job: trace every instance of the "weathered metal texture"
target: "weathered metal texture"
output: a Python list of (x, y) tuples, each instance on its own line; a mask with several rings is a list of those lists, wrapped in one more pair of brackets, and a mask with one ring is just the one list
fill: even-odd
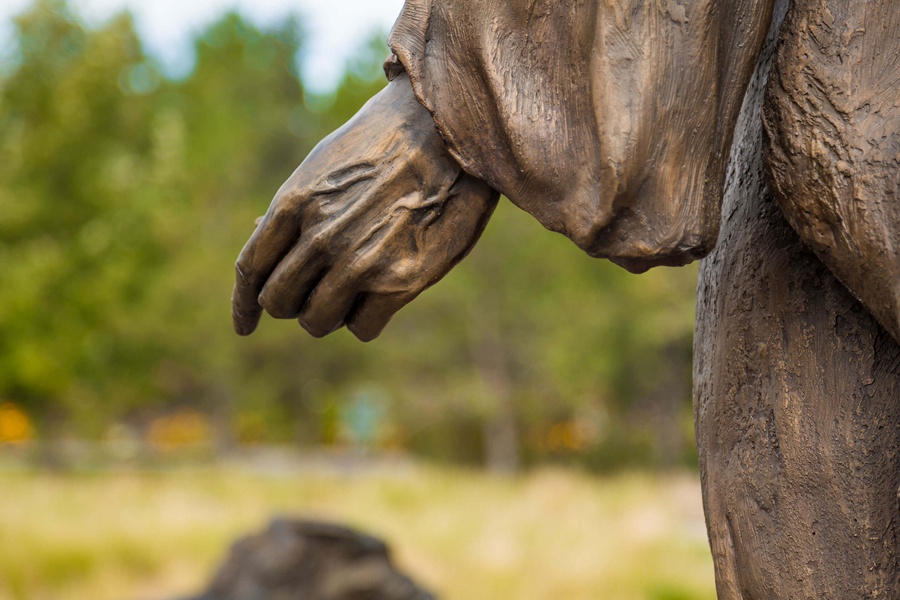
[[(713, 551), (720, 600), (900, 599), (900, 347), (790, 228), (765, 183), (761, 111), (767, 74), (776, 39), (773, 33), (751, 84), (739, 122), (724, 197), (722, 231), (716, 250), (701, 263), (695, 342), (695, 420), (708, 527)], [(797, 171), (794, 178), (812, 175)]]
[(390, 45), (408, 71), (418, 98), (431, 112), (450, 150), (466, 171), (486, 181), (550, 229), (565, 234), (591, 255), (609, 258), (636, 273), (657, 265), (681, 265), (705, 255), (715, 245), (725, 167), (734, 124), (745, 88), (770, 21), (772, 0), (613, 0), (602, 2), (591, 0), (408, 0), (391, 34)]
[(296, 318), (309, 333), (319, 338), (345, 325), (361, 340), (368, 341), (378, 336), (394, 313), (449, 272), (469, 251), (480, 236), (497, 203), (498, 194), (485, 183), (465, 173), (447, 153), (427, 111), (415, 100), (406, 75), (399, 75), (349, 122), (320, 143), (284, 184), (237, 260), (233, 305), (234, 326), (239, 334), (248, 335), (257, 327), (263, 308), (274, 318)]
[(784, 27), (764, 111), (769, 155), (767, 166), (774, 195), (789, 221), (802, 238), (889, 331), (900, 342), (900, 3), (895, 0), (795, 0)]

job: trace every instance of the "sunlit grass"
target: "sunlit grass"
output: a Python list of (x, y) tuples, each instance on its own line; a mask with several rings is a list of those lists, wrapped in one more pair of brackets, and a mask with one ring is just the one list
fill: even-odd
[(84, 599), (161, 600), (199, 591), (233, 538), (264, 526), (273, 514), (311, 516), (348, 523), (386, 539), (393, 546), (398, 564), (418, 581), (449, 600), (508, 599), (698, 600), (715, 598), (711, 561), (703, 529), (698, 483), (693, 475), (656, 476), (637, 474), (598, 478), (567, 470), (545, 470), (508, 480), (473, 472), (407, 465), (392, 469), (341, 475), (318, 472), (276, 476), (253, 475), (236, 469), (210, 468), (153, 473), (139, 472), (67, 475), (0, 470), (0, 600)]

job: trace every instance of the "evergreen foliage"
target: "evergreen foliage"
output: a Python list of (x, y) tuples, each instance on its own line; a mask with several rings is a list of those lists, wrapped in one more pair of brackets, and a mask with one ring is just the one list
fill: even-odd
[(387, 54), (383, 31), (363, 42), (332, 95), (317, 98), (306, 93), (296, 64), (303, 51), (303, 26), (296, 17), (265, 30), (236, 13), (225, 14), (195, 37), (195, 68), (183, 79), (171, 79), (144, 50), (128, 13), (95, 27), (86, 25), (65, 0), (39, 0), (16, 20), (14, 57), (0, 69), (0, 373), (0, 398), (24, 407), (45, 437), (59, 430), (99, 438), (116, 422), (145, 431), (154, 417), (189, 408), (208, 416), (218, 444), (286, 442), (315, 446), (346, 440), (348, 407), (361, 397), (378, 404), (380, 446), (406, 448), (444, 460), (505, 463), (574, 456), (594, 466), (682, 461), (690, 458), (690, 355), (695, 270), (660, 270), (638, 277), (584, 255), (564, 238), (544, 231), (531, 218), (504, 201), (476, 250), (455, 272), (399, 315), (378, 341), (362, 346), (343, 331), (325, 340), (311, 340), (292, 323), (265, 321), (256, 336), (242, 340), (231, 332), (229, 301), (235, 257), (272, 195), (318, 140), (351, 116), (384, 82), (380, 64)]

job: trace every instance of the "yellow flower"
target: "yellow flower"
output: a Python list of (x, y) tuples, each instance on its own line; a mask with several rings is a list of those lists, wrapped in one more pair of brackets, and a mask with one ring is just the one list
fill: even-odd
[(33, 428), (30, 420), (25, 412), (15, 404), (8, 402), (0, 404), (0, 445), (7, 444), (20, 444), (31, 440), (33, 436)]

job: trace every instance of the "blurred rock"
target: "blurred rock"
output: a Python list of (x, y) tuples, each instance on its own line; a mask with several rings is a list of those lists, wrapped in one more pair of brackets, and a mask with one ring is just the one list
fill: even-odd
[(190, 600), (435, 600), (434, 596), (420, 589), (408, 578), (393, 567), (388, 547), (380, 540), (339, 525), (303, 520), (275, 519), (265, 531), (242, 539), (234, 544), (227, 559), (219, 569), (207, 592)]

